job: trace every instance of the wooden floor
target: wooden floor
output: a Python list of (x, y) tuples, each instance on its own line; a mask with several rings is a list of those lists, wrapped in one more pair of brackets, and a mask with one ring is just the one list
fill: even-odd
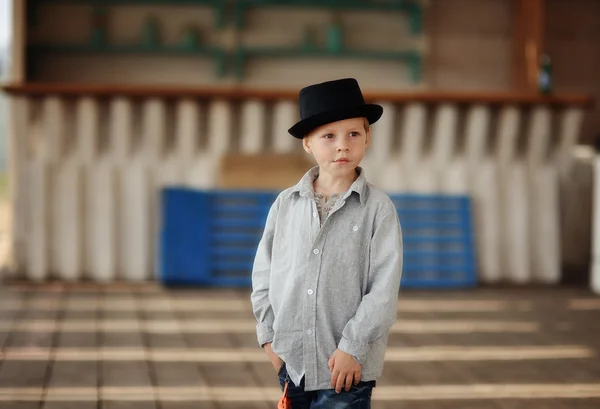
[[(59, 285), (38, 287), (7, 285), (0, 288), (0, 409), (98, 409), (185, 409), (274, 408), (279, 394), (276, 376), (256, 342), (248, 290), (167, 290), (159, 287), (93, 286), (66, 287)], [(401, 294), (398, 322), (392, 331), (384, 373), (373, 395), (373, 408), (437, 409), (536, 408), (600, 408), (600, 299), (585, 290), (564, 289), (480, 289), (469, 291), (428, 292), (405, 291)]]

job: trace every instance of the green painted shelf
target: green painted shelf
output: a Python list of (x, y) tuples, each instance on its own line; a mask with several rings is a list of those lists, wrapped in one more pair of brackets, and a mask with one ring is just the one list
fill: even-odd
[(283, 47), (258, 47), (254, 48), (246, 47), (240, 47), (235, 51), (234, 71), (237, 78), (240, 79), (243, 77), (245, 63), (248, 58), (261, 57), (267, 58), (271, 57), (296, 58), (339, 58), (363, 60), (369, 60), (404, 61), (410, 65), (411, 78), (413, 82), (419, 82), (421, 71), (421, 55), (416, 51), (375, 51), (344, 49), (333, 51), (326, 49), (311, 47), (285, 48)]
[(105, 5), (148, 5), (146, 4), (155, 5), (164, 5), (168, 6), (173, 5), (219, 5), (223, 1), (215, 0), (53, 0), (54, 3), (67, 3), (82, 4)]
[[(115, 45), (107, 44), (105, 29), (106, 7), (124, 5), (172, 5), (209, 6), (213, 8), (218, 28), (227, 26), (228, 17), (232, 18), (236, 29), (241, 31), (244, 24), (245, 14), (248, 10), (267, 7), (316, 8), (335, 10), (375, 10), (404, 13), (409, 17), (411, 33), (417, 35), (421, 33), (422, 8), (420, 0), (252, 0), (53, 0), (53, 3), (88, 4), (96, 7), (96, 22), (92, 28), (91, 41), (87, 44), (64, 45), (52, 44), (30, 44), (27, 52), (33, 55), (46, 53), (115, 54), (155, 54), (189, 56), (204, 56), (213, 57), (215, 64), (215, 76), (220, 78), (226, 75), (229, 65), (238, 79), (243, 77), (245, 64), (248, 59), (264, 57), (280, 58), (340, 58), (360, 60), (372, 60), (403, 61), (409, 65), (412, 82), (419, 82), (421, 77), (422, 57), (417, 50), (399, 51), (376, 51), (344, 49), (342, 45), (342, 33), (334, 27), (328, 27), (328, 48), (319, 48), (313, 45), (303, 45), (299, 47), (264, 47), (250, 48), (240, 47), (231, 54), (221, 48), (198, 45), (196, 36), (191, 34), (184, 38), (182, 44), (167, 46), (157, 44), (157, 27), (156, 22), (149, 21), (142, 33), (142, 45)], [(30, 12), (47, 1), (31, 0)]]
[(270, 7), (309, 8), (323, 8), (340, 11), (345, 10), (370, 11), (379, 11), (400, 12), (409, 16), (411, 33), (416, 35), (421, 33), (422, 25), (422, 7), (419, 1), (413, 0), (393, 0), (389, 1), (365, 0), (361, 1), (355, 0), (244, 0), (237, 0), (235, 4), (234, 24), (238, 29), (244, 27), (245, 15), (246, 11), (253, 9)]
[(226, 53), (223, 49), (216, 47), (199, 46), (195, 47), (175, 46), (158, 46), (128, 45), (100, 45), (80, 44), (66, 45), (44, 44), (32, 44), (27, 47), (29, 52), (37, 54), (45, 53), (84, 54), (136, 54), (141, 55), (146, 54), (182, 56), (206, 56), (215, 58), (215, 75), (218, 77), (224, 77), (226, 69)]
[[(198, 6), (208, 6), (213, 8), (215, 13), (216, 26), (219, 28), (225, 27), (226, 23), (227, 2), (223, 0), (53, 0), (52, 3), (67, 3), (83, 5), (101, 6), (138, 5), (159, 5), (170, 6), (175, 5)], [(39, 0), (33, 0), (33, 7), (30, 7), (30, 12), (29, 21), (35, 21), (35, 9), (43, 3), (47, 3)]]

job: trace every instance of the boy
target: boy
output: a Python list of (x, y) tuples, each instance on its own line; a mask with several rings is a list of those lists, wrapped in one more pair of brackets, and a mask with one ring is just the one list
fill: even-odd
[(289, 129), (290, 134), (302, 141), (304, 149), (314, 157), (318, 165), (307, 172), (297, 185), (287, 189), (279, 195), (269, 211), (263, 236), (258, 247), (252, 275), (253, 290), (251, 296), (254, 314), (258, 322), (257, 331), (258, 342), (265, 350), (279, 377), (281, 388), (287, 383), (287, 394), (293, 409), (356, 408), (369, 408), (372, 390), (382, 370), (389, 330), (396, 320), (398, 295), (402, 268), (402, 236), (396, 209), (388, 196), (368, 183), (359, 164), (371, 139), (369, 126), (381, 117), (383, 110), (379, 105), (365, 104), (362, 93), (356, 80), (347, 78), (315, 84), (302, 89), (299, 98), (301, 120)]

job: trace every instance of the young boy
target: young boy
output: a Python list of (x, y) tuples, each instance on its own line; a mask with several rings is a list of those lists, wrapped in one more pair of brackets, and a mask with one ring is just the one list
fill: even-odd
[(258, 322), (257, 331), (258, 342), (265, 350), (279, 377), (281, 388), (287, 382), (287, 393), (293, 409), (356, 408), (369, 408), (372, 390), (382, 371), (389, 330), (396, 320), (398, 295), (402, 268), (402, 236), (396, 208), (388, 196), (367, 182), (363, 171), (359, 166), (371, 138), (369, 126), (381, 117), (383, 110), (379, 105), (365, 104), (359, 85), (355, 79), (341, 79), (308, 86), (300, 91), (299, 98), (301, 120), (289, 129), (290, 134), (302, 141), (304, 149), (314, 157), (318, 165), (307, 172), (298, 184), (282, 192), (271, 207), (257, 252), (252, 276), (253, 290), (251, 296), (254, 314)]

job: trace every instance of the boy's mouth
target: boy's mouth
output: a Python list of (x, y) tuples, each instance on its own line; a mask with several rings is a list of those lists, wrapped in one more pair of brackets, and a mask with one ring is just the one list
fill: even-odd
[(336, 163), (345, 163), (349, 162), (349, 159), (347, 158), (340, 158), (334, 161)]

